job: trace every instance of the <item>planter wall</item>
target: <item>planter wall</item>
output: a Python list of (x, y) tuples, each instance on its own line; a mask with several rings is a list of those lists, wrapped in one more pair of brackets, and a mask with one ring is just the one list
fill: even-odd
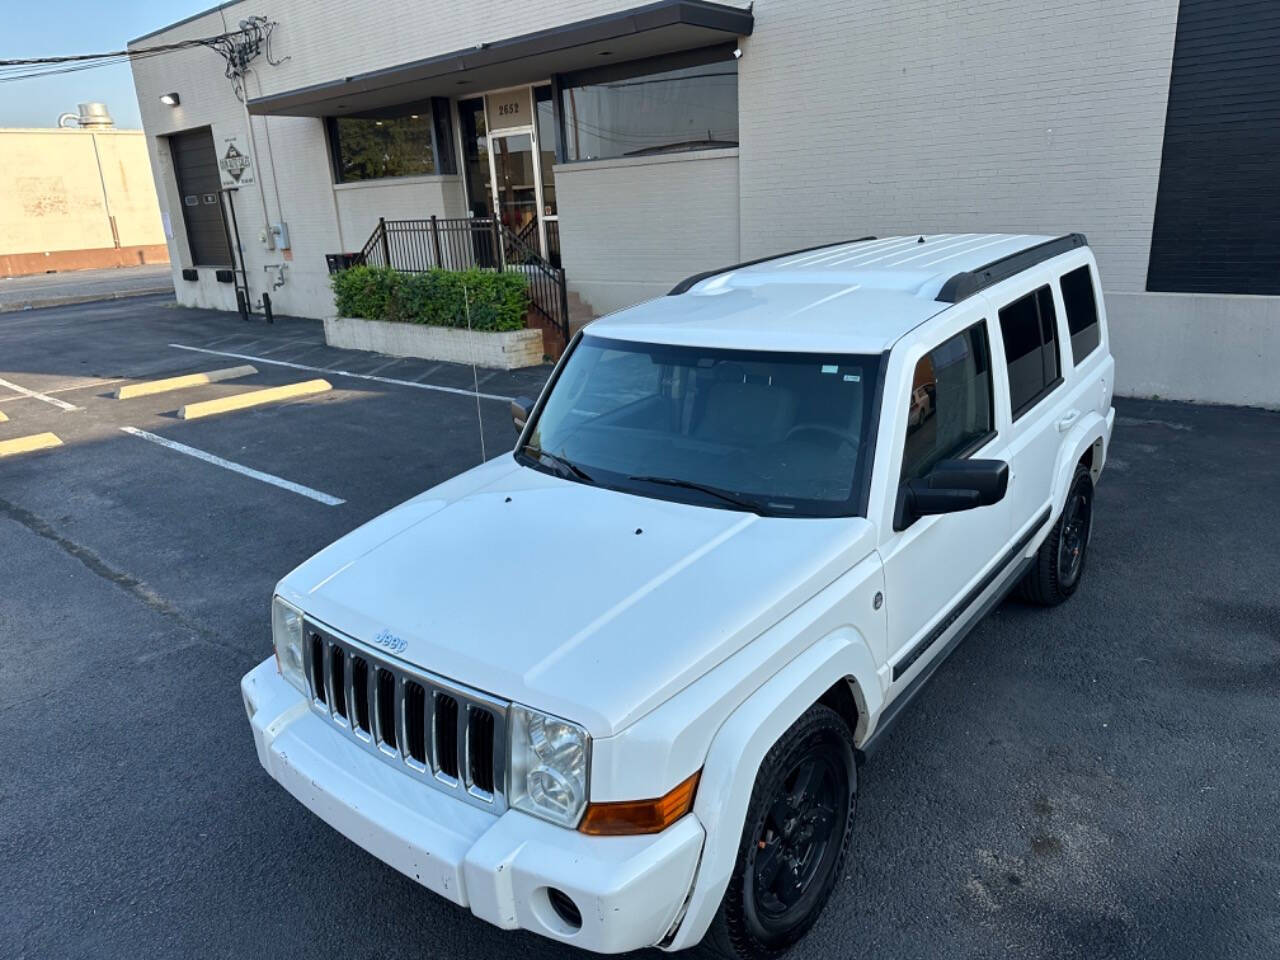
[(506, 370), (539, 365), (543, 362), (544, 351), (542, 330), (528, 329), (504, 332), (473, 332), (459, 329), (398, 322), (391, 322), (337, 317), (324, 320), (325, 340), (328, 345), (348, 349), (370, 351), (391, 355), (470, 364)]

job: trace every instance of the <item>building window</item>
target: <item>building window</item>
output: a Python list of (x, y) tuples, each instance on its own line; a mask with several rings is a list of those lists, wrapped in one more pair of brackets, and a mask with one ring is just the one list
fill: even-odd
[(1007, 366), (1012, 413), (1015, 420), (1053, 389), (1061, 379), (1057, 343), (1056, 315), (1050, 287), (1044, 286), (998, 311)]
[(644, 72), (643, 66), (631, 75), (567, 78), (562, 94), (566, 158), (569, 162), (738, 146), (738, 62), (724, 51), (716, 51), (714, 61)]
[(426, 103), (409, 105), (372, 115), (333, 117), (328, 121), (337, 182), (345, 182), (457, 172), (453, 158), (451, 124), (447, 101), (437, 99)]
[(990, 437), (994, 430), (992, 378), (985, 321), (981, 321), (962, 333), (948, 339), (921, 358), (916, 367), (908, 404), (908, 424), (903, 456), (901, 475), (904, 480), (924, 477), (940, 460), (962, 456)]

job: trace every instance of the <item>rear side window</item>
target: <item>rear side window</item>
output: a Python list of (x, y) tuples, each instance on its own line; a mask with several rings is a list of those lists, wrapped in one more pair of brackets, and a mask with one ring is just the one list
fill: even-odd
[(1009, 377), (1011, 405), (1015, 420), (1055, 387), (1061, 378), (1056, 335), (1056, 314), (1050, 288), (1046, 285), (1001, 309), (999, 318)]
[(916, 366), (908, 402), (908, 424), (902, 464), (902, 479), (913, 479), (925, 476), (938, 461), (963, 455), (993, 433), (992, 378), (985, 321), (980, 321), (969, 329), (945, 341), (922, 358)]
[(1070, 335), (1073, 360), (1076, 366), (1100, 345), (1100, 330), (1098, 313), (1090, 267), (1086, 265), (1063, 275), (1061, 279), (1061, 289)]

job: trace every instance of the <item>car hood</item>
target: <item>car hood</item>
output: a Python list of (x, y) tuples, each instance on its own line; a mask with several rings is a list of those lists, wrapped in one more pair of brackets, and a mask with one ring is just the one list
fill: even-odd
[(750, 513), (667, 502), (572, 482), (521, 466), (507, 454), (422, 494), (357, 529), (304, 563), (281, 582), (278, 592), (321, 623), (365, 642), (385, 630), (406, 642), (399, 658), (433, 673), (582, 723), (594, 737), (612, 736), (732, 654), (873, 550), (871, 525), (863, 519), (763, 518)]

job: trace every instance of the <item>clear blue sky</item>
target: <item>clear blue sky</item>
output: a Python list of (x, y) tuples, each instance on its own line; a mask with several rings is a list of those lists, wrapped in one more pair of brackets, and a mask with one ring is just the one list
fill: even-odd
[[(213, 6), (216, 0), (44, 0), (28, 3), (12, 0), (0, 17), (0, 60), (104, 52), (123, 49), (131, 39)], [(76, 111), (76, 103), (97, 100), (106, 102), (119, 128), (141, 128), (131, 70), (127, 62), (58, 76), (0, 83), (0, 127), (52, 127), (60, 113)]]

